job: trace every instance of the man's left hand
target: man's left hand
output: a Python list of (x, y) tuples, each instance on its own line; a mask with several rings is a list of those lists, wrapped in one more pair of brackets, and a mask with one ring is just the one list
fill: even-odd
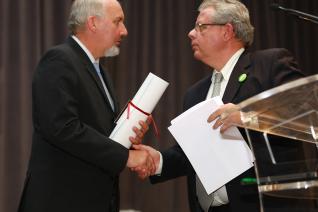
[(133, 130), (134, 131), (136, 136), (134, 137), (129, 137), (129, 139), (133, 145), (136, 145), (141, 144), (144, 136), (149, 129), (149, 126), (152, 122), (152, 118), (151, 114), (147, 119), (146, 122), (142, 121), (139, 121), (140, 129), (134, 125)]
[(218, 109), (211, 114), (208, 118), (208, 123), (212, 122), (212, 121), (216, 120), (215, 124), (213, 125), (213, 129), (217, 129), (218, 128), (221, 126), (220, 131), (222, 133), (226, 131), (229, 128), (234, 125), (238, 125), (242, 124), (241, 119), (241, 115), (239, 109), (239, 108), (237, 105), (230, 103), (223, 105)]

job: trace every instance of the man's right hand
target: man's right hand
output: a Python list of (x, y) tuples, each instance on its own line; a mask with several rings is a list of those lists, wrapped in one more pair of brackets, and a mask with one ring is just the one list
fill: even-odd
[(154, 161), (156, 169), (157, 171), (159, 166), (160, 160), (160, 155), (159, 151), (158, 151), (155, 149), (149, 146), (140, 144), (141, 145), (134, 145), (131, 147), (137, 150), (144, 150), (148, 152)]
[(154, 174), (156, 170), (156, 166), (153, 159), (147, 150), (138, 149), (132, 150), (134, 149), (130, 150), (129, 151), (129, 155), (128, 160), (126, 166), (132, 170), (137, 172), (139, 177), (139, 178), (143, 179), (149, 176)]

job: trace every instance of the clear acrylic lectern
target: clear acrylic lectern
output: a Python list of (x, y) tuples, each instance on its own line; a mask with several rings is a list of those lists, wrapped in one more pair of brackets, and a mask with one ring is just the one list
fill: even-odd
[(308, 211), (318, 211), (317, 203), (318, 199), (318, 164), (317, 157), (318, 135), (318, 75), (315, 75), (297, 80), (263, 92), (238, 104), (243, 122), (245, 122), (239, 126), (245, 128), (249, 144), (255, 157), (255, 164), (256, 180), (258, 188), (261, 207), (261, 211), (267, 212), (265, 199), (268, 195), (272, 198), (288, 198), (292, 201), (299, 199), (312, 199), (313, 204), (308, 204)]

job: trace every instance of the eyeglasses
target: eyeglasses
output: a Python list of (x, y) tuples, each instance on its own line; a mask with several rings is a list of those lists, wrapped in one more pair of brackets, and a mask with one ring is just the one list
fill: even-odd
[(196, 23), (194, 28), (196, 32), (201, 32), (207, 28), (207, 26), (215, 26), (213, 25), (218, 26), (222, 26), (226, 24), (222, 23)]

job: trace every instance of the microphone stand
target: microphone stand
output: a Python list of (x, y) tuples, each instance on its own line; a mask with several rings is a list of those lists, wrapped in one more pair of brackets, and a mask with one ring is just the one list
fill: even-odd
[(293, 15), (301, 19), (311, 22), (315, 24), (318, 24), (318, 16), (313, 15), (296, 10), (283, 7), (277, 4), (271, 4), (270, 7), (271, 9), (276, 10), (282, 11), (288, 13), (288, 14)]

